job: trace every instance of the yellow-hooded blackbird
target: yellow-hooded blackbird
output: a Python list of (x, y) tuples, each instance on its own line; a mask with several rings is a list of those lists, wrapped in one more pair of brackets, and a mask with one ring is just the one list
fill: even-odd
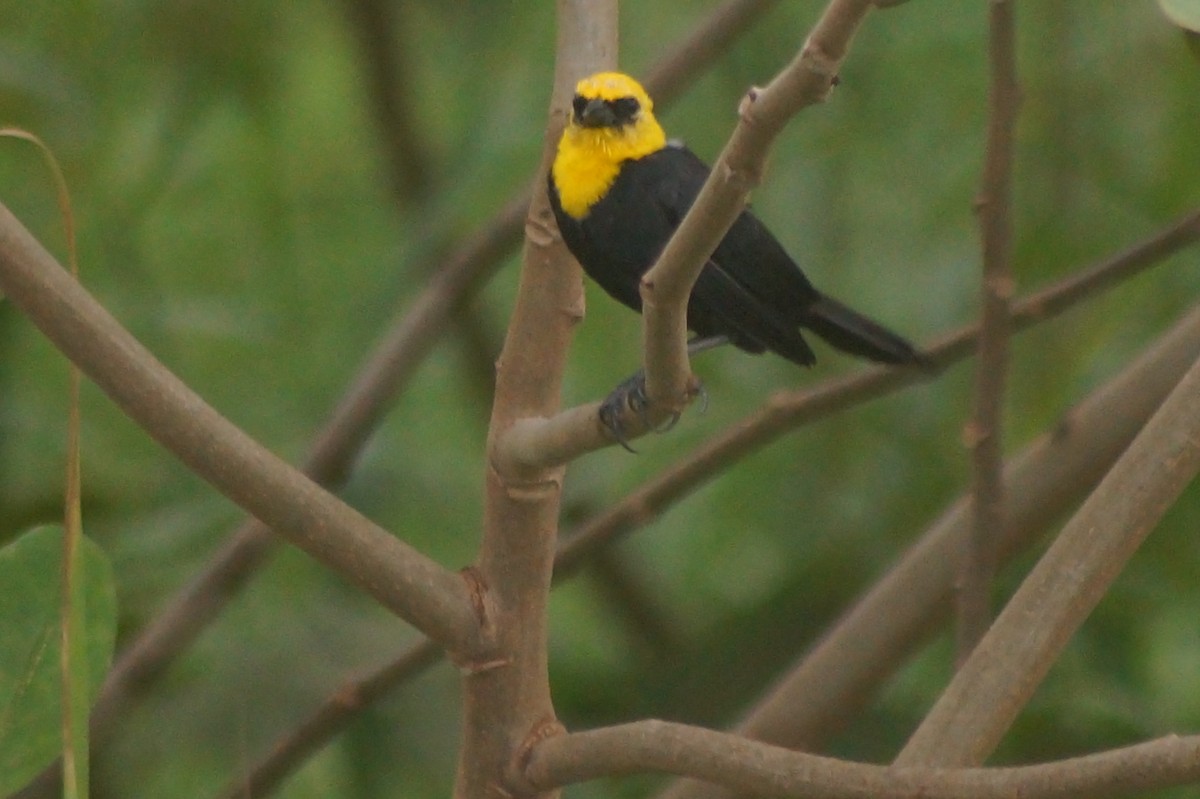
[[(711, 170), (684, 146), (668, 141), (652, 112), (652, 102), (639, 82), (621, 73), (603, 72), (579, 81), (549, 178), (549, 196), (564, 242), (586, 272), (611, 296), (637, 311), (641, 308), (639, 284), (694, 201)], [(800, 365), (811, 365), (816, 358), (799, 330), (804, 326), (843, 352), (880, 362), (898, 364), (920, 361), (920, 356), (906, 340), (816, 290), (764, 225), (751, 212), (743, 210), (700, 273), (688, 303), (688, 326), (702, 340), (725, 340), (750, 353), (772, 351)]]

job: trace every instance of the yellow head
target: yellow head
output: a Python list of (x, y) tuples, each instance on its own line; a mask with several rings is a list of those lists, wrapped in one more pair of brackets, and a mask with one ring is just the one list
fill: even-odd
[(631, 77), (618, 72), (602, 72), (585, 78), (577, 84), (569, 118), (558, 147), (552, 173), (564, 211), (579, 219), (607, 192), (624, 161), (640, 158), (665, 147), (665, 135), (653, 114), (653, 103), (641, 85)]

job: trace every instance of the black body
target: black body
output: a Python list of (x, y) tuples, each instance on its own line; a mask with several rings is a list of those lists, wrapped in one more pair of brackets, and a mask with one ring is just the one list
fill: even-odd
[[(702, 338), (723, 336), (739, 348), (756, 354), (768, 350), (801, 365), (811, 365), (816, 358), (798, 329), (805, 326), (836, 347), (857, 356), (886, 363), (905, 363), (920, 360), (912, 346), (900, 337), (816, 290), (764, 225), (748, 211), (742, 212), (701, 272), (688, 305), (688, 327)], [(652, 265), (694, 201), (710, 171), (695, 154), (681, 146), (670, 145), (642, 158), (625, 162), (611, 187), (580, 221), (562, 210), (552, 176), (549, 182), (549, 197), (564, 241), (587, 273), (615, 299), (640, 312), (639, 279)]]

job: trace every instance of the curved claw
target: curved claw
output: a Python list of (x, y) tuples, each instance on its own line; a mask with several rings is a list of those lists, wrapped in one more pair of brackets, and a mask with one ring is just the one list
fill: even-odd
[(660, 426), (654, 429), (654, 432), (661, 434), (668, 432), (676, 426), (682, 415), (680, 412), (672, 412), (669, 419)]
[[(616, 387), (601, 404), (598, 412), (599, 420), (615, 441), (628, 451), (636, 454), (636, 450), (629, 444), (622, 418), (626, 408), (638, 414), (644, 428), (659, 433), (665, 433), (671, 430), (681, 418), (681, 412), (672, 412), (667, 420), (657, 428), (653, 427), (649, 414), (650, 402), (646, 392), (644, 371), (640, 370)], [(702, 410), (706, 410), (708, 402), (707, 393), (701, 384), (697, 381), (695, 390), (702, 400)]]
[(635, 412), (646, 423), (649, 401), (646, 393), (644, 372), (640, 370), (619, 384), (602, 402), (598, 413), (600, 421), (610, 433), (615, 441), (628, 451), (637, 454), (628, 441), (624, 425), (621, 420), (626, 408)]
[(625, 434), (624, 426), (621, 421), (623, 398), (615, 397), (616, 391), (602, 402), (598, 412), (600, 422), (618, 444), (630, 453), (637, 454), (636, 450), (630, 445)]

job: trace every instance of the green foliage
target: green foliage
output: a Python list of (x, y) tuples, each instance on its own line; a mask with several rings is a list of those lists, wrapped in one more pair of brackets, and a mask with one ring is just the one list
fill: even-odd
[[(555, 38), (552, 3), (400, 3), (391, 37), (432, 189), (416, 199), (397, 201), (360, 43), (344, 3), (89, 2), (9, 3), (0, 35), (0, 117), (40, 133), (62, 156), (76, 204), (85, 281), (114, 314), (213, 405), (285, 458), (297, 461), (393, 313), (410, 306), (444, 253), (525, 186), (541, 150)], [(616, 549), (625, 577), (645, 590), (674, 647), (660, 652), (594, 570), (566, 589), (552, 609), (552, 673), (559, 712), (573, 725), (655, 715), (728, 725), (970, 481), (959, 433), (969, 407), (971, 366), (957, 367), (938, 381), (795, 432), (755, 455)], [(868, 17), (829, 103), (806, 111), (781, 137), (754, 205), (818, 285), (922, 342), (974, 318), (978, 304), (978, 235), (971, 207), (979, 182), (985, 113), (984, 4), (912, 2)], [(1030, 290), (1122, 248), (1161, 227), (1200, 201), (1196, 125), (1200, 72), (1153, 3), (1022, 3), (1018, 17), (1023, 101), (1018, 133), (1015, 233), (1019, 290)], [(412, 633), (302, 555), (289, 551), (275, 559), (126, 722), (92, 775), (107, 795), (203, 797), (239, 773), (347, 676), (394, 657)], [(1049, 739), (1074, 752), (1200, 724), (1189, 623), (1200, 603), (1194, 498), (1163, 524), (1006, 743), (1005, 759), (1034, 760)], [(422, 365), (359, 461), (344, 496), (390, 530), (450, 567), (468, 564), (477, 546), (490, 371), (516, 287), (511, 258)], [(84, 500), (90, 532), (113, 558), (125, 634), (132, 634), (201, 567), (241, 516), (137, 430), (95, 390), (84, 390)], [(1147, 344), (1200, 293), (1194, 250), (1107, 296), (1015, 340), (1006, 445), (1016, 451)], [(446, 796), (458, 737), (454, 672), (445, 666), (411, 686), (289, 781), (282, 796)], [(0, 310), (0, 530), (19, 530), (58, 514), (64, 386), (61, 358), (8, 304)], [(614, 449), (572, 464), (565, 486), (573, 520), (602, 509), (780, 391), (802, 388), (856, 366), (824, 348), (813, 372), (732, 352), (707, 352), (695, 365), (711, 396), (707, 413), (689, 412), (670, 435), (646, 438), (636, 459)], [(781, 2), (663, 116), (666, 129), (711, 160), (734, 126), (738, 97), (794, 56), (821, 4)], [(587, 315), (575, 338), (563, 402), (595, 400), (637, 367), (638, 321), (589, 285)], [(837, 748), (887, 759), (945, 682), (949, 653), (942, 645), (916, 660)], [(714, 2), (624, 3), (621, 65), (638, 76)], [(0, 159), (4, 202), (53, 249), (60, 227), (40, 164)], [(580, 796), (636, 795), (616, 782), (581, 790)], [(1027, 561), (1004, 576), (1010, 590)]]
[[(47, 526), (30, 530), (0, 549), (0, 795), (8, 795), (50, 763), (62, 749), (60, 622), (62, 555), (62, 528)], [(86, 651), (86, 661), (71, 673), (72, 696), (94, 695), (108, 669), (114, 646), (117, 614), (113, 575), (107, 558), (97, 544), (84, 537), (80, 544), (75, 608), (81, 623), (76, 628), (84, 637), (82, 651)]]

